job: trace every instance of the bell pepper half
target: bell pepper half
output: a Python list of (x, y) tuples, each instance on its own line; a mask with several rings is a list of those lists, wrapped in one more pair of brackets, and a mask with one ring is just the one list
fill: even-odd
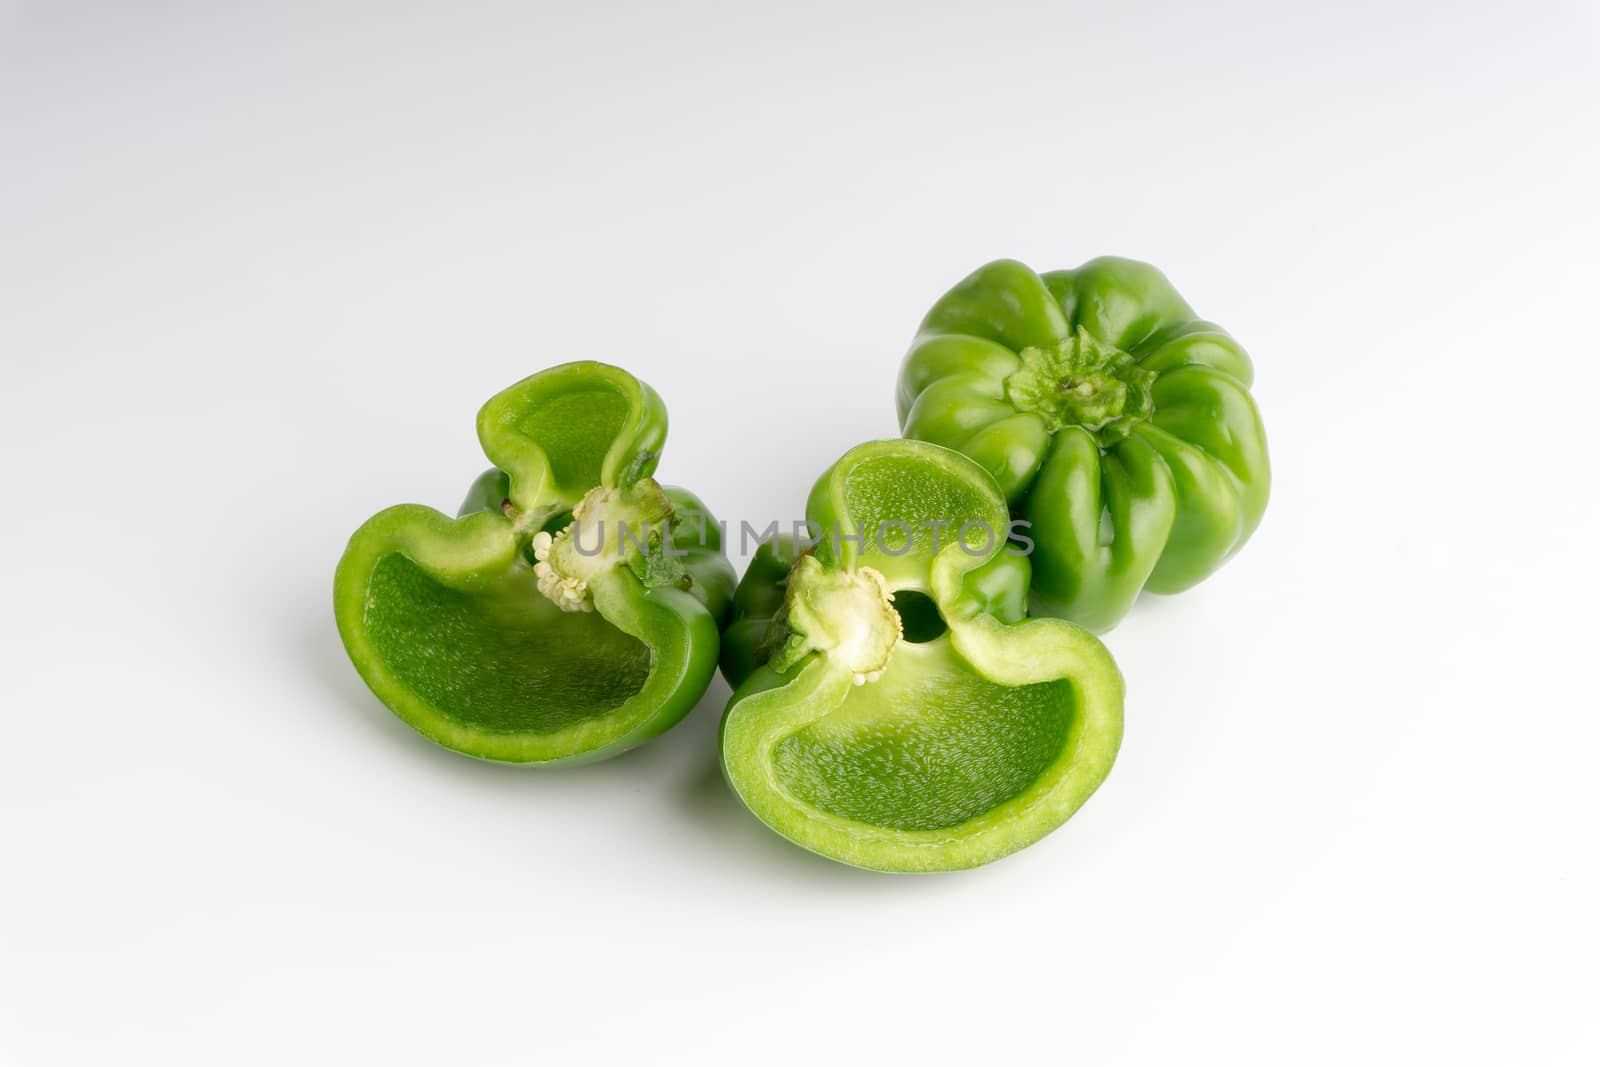
[(698, 499), (684, 490), (662, 487), (651, 477), (667, 432), (667, 411), (655, 391), (616, 366), (578, 361), (537, 373), (493, 397), (477, 416), (478, 437), (493, 467), (473, 484), (456, 518), (413, 503), (385, 509), (356, 530), (336, 570), (334, 592), (336, 622), (349, 656), (367, 685), (400, 719), (441, 745), (479, 758), (516, 763), (570, 762), (608, 757), (649, 739), (679, 721), (699, 700), (717, 667), (719, 634), (734, 588), (733, 570), (721, 551), (720, 528)]
[(808, 548), (787, 537), (762, 545), (735, 594), (734, 617), (724, 636), (723, 671), (735, 688), (721, 724), (720, 751), (725, 774), (738, 798), (766, 825), (796, 844), (846, 864), (886, 871), (938, 871), (978, 866), (1031, 844), (1067, 820), (1102, 782), (1112, 766), (1122, 735), (1123, 681), (1108, 651), (1090, 632), (1060, 618), (1027, 619), (1029, 562), (1006, 546), (1007, 506), (991, 475), (961, 453), (918, 441), (895, 440), (859, 445), (826, 472), (810, 495), (806, 516), (822, 540)]

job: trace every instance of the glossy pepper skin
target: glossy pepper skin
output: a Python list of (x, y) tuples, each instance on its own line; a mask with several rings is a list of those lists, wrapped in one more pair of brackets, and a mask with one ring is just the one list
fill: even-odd
[[(1103, 781), (1115, 757), (1122, 734), (1123, 681), (1107, 650), (1090, 632), (1061, 619), (1026, 619), (1029, 561), (1005, 548), (1008, 508), (991, 476), (960, 453), (922, 442), (899, 440), (865, 444), (850, 451), (822, 476), (810, 496), (806, 515), (824, 539), (804, 553), (789, 539), (763, 545), (736, 591), (734, 617), (724, 637), (722, 668), (735, 689), (724, 716), (719, 743), (724, 772), (735, 793), (762, 822), (798, 845), (843, 863), (894, 873), (951, 870), (984, 864), (1031, 844), (1067, 820)], [(953, 534), (971, 523), (964, 544)]]
[(521, 763), (575, 762), (608, 757), (653, 737), (680, 720), (702, 696), (717, 665), (719, 637), (734, 587), (733, 571), (721, 551), (719, 526), (692, 493), (659, 486), (651, 476), (667, 431), (666, 410), (655, 391), (614, 366), (580, 361), (542, 371), (493, 397), (478, 414), (478, 436), (493, 467), (473, 483), (456, 519), (421, 505), (392, 506), (371, 518), (353, 535), (335, 573), (334, 592), (336, 622), (350, 658), (371, 690), (402, 720), (441, 745), (484, 759)]
[(1121, 620), (1142, 588), (1166, 594), (1181, 592), (1207, 577), (1241, 547), (1257, 527), (1267, 503), (1270, 478), (1265, 432), (1251, 393), (1252, 361), (1221, 327), (1199, 319), (1159, 270), (1142, 262), (1104, 256), (1075, 269), (1038, 274), (1015, 260), (984, 265), (940, 299), (926, 316), (902, 367), (896, 401), (904, 436), (959, 449), (993, 474), (1016, 514), (1032, 523), (1035, 603), (1039, 609), (1103, 632)]

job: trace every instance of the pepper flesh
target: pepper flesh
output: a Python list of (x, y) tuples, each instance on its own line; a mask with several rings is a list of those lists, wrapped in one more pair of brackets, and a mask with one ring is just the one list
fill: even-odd
[[(769, 827), (801, 846), (846, 864), (887, 871), (951, 870), (987, 863), (1036, 841), (1068, 819), (1107, 776), (1121, 739), (1122, 677), (1102, 644), (1088, 631), (1058, 618), (1026, 619), (1029, 563), (994, 537), (980, 550), (947, 537), (935, 546), (936, 524), (1005, 530), (1009, 516), (994, 479), (961, 454), (934, 445), (904, 440), (868, 443), (850, 451), (817, 482), (806, 511), (815, 529), (843, 532), (802, 552), (792, 538), (762, 545), (735, 594), (734, 618), (724, 637), (722, 668), (735, 689), (723, 719), (719, 743), (724, 771), (737, 796)], [(896, 607), (925, 599), (938, 618), (913, 638)], [(875, 532), (902, 522), (907, 535), (887, 547)]]
[(1135, 261), (1103, 256), (1075, 270), (1038, 274), (1014, 260), (989, 263), (956, 286), (930, 309), (902, 366), (896, 403), (904, 435), (958, 449), (990, 471), (1035, 543), (1033, 596), (1039, 609), (1101, 631), (1116, 625), (1142, 589), (1171, 594), (1202, 581), (1242, 547), (1259, 523), (1268, 499), (1270, 475), (1264, 430), (1251, 393), (1252, 363), (1242, 348), (1221, 328), (1199, 319), (1157, 269)]
[[(720, 528), (691, 493), (658, 485), (651, 476), (665, 435), (666, 410), (653, 390), (616, 367), (589, 362), (561, 365), (531, 377), (492, 398), (479, 414), (479, 437), (494, 466), (473, 483), (456, 519), (416, 504), (380, 511), (353, 535), (335, 575), (335, 615), (348, 653), (369, 687), (401, 720), (441, 744), (476, 757), (509, 762), (573, 762), (606, 757), (646, 740), (680, 720), (702, 695), (716, 666), (720, 626), (732, 598), (733, 572), (721, 551)], [(537, 554), (580, 533), (572, 528), (579, 511), (607, 521), (631, 520), (642, 534), (594, 556), (564, 552), (559, 575)]]

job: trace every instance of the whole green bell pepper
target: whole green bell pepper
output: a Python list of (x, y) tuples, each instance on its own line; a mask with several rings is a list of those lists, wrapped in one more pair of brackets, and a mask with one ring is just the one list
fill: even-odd
[(1175, 594), (1203, 580), (1241, 547), (1258, 525), (1268, 500), (1270, 475), (1264, 430), (1250, 391), (1252, 363), (1242, 348), (1221, 328), (1199, 319), (1156, 268), (1133, 260), (1104, 257), (1076, 269), (1038, 274), (1016, 261), (996, 261), (976, 271), (937, 302), (924, 320), (900, 373), (897, 403), (903, 434), (961, 450), (993, 474), (1016, 513), (1032, 524), (1035, 599), (1040, 609), (1103, 632), (1122, 619), (1141, 589)]
[(724, 636), (723, 671), (736, 687), (723, 719), (719, 744), (725, 775), (738, 796), (763, 823), (804, 848), (845, 863), (885, 871), (936, 871), (982, 865), (1034, 842), (1069, 818), (1108, 775), (1122, 734), (1123, 681), (1107, 650), (1090, 632), (1058, 618), (1025, 619), (1030, 564), (1004, 544), (1010, 516), (994, 479), (960, 453), (913, 440), (865, 444), (848, 452), (815, 484), (806, 513), (822, 540), (803, 553), (792, 538), (763, 544), (735, 594), (734, 619)]
[(394, 506), (369, 519), (352, 537), (334, 576), (335, 615), (349, 657), (373, 692), (404, 721), (439, 744), (482, 759), (523, 763), (590, 760), (612, 755), (655, 736), (681, 719), (703, 694), (717, 665), (720, 625), (731, 602), (735, 576), (721, 550), (720, 529), (697, 498), (683, 490), (662, 487), (651, 477), (667, 432), (666, 409), (656, 392), (615, 366), (580, 361), (545, 370), (503, 391), (482, 407), (477, 420), (479, 440), (494, 466), (474, 483), (456, 519), (419, 505)]

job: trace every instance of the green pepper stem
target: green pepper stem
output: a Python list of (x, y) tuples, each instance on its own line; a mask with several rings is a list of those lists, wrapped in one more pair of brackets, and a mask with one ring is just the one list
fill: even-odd
[(1025, 347), (1019, 354), (1021, 365), (1004, 382), (1007, 397), (1019, 411), (1037, 413), (1052, 433), (1068, 426), (1081, 426), (1095, 433), (1103, 447), (1125, 438), (1137, 423), (1148, 418), (1153, 409), (1151, 389), (1157, 374), (1141, 367), (1131, 355), (1094, 337), (1081, 325), (1056, 347)]

